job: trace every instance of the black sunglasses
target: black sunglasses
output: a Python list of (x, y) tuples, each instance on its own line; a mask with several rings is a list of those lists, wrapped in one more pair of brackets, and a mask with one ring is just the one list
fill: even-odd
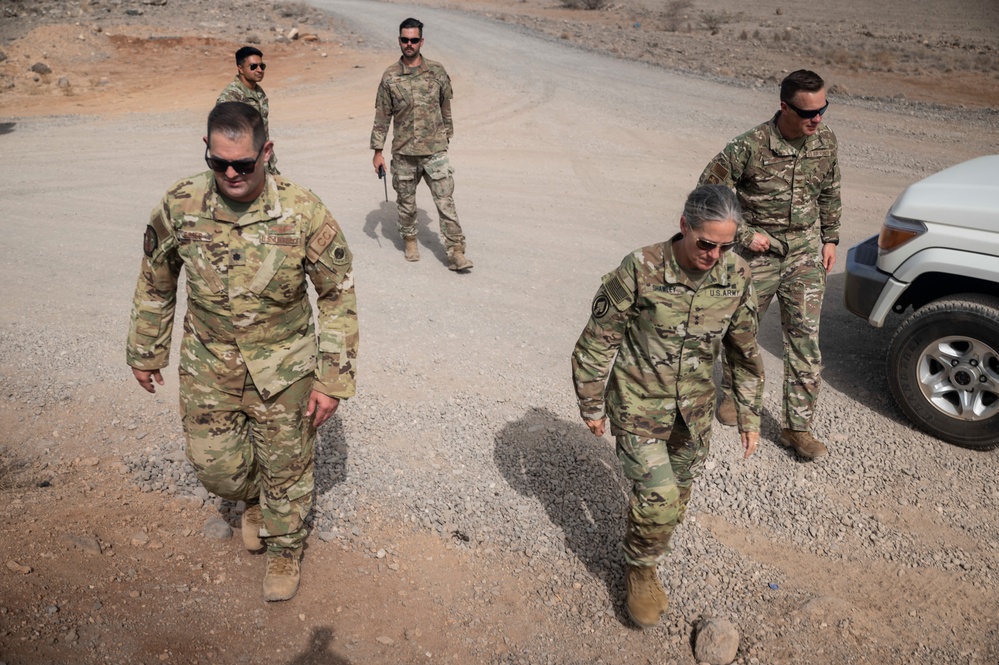
[(262, 71), (266, 71), (266, 64), (264, 63), (250, 63), (248, 68), (252, 71), (254, 71), (258, 68)]
[(819, 109), (809, 110), (803, 110), (795, 106), (789, 102), (783, 102), (801, 118), (807, 120), (815, 117), (824, 115), (829, 106), (828, 100), (825, 105)]
[(717, 248), (722, 252), (726, 252), (732, 249), (737, 244), (736, 242), (722, 243), (718, 243), (700, 238), (695, 238), (695, 243), (698, 248), (703, 251), (712, 251)]
[(228, 161), (214, 157), (210, 155), (208, 146), (206, 146), (205, 157), (206, 162), (211, 170), (220, 173), (226, 173), (231, 166), (237, 174), (244, 175), (253, 173), (257, 162), (260, 158), (266, 144), (261, 148), (254, 160), (247, 159), (232, 161)]
[(417, 44), (422, 41), (422, 37), (415, 38), (399, 37), (400, 43), (405, 44)]

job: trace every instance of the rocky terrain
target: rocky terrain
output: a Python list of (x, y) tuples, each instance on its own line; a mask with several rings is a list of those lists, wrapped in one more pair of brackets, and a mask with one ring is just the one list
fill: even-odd
[[(0, 313), (0, 658), (1, 663), (697, 663), (709, 641), (700, 630), (739, 640), (735, 663), (995, 663), (999, 658), (999, 499), (995, 452), (974, 453), (943, 444), (912, 429), (889, 398), (880, 367), (890, 329), (871, 330), (840, 307), (845, 247), (870, 234), (901, 187), (926, 172), (982, 152), (998, 152), (995, 5), (969, 0), (952, 16), (927, 20), (935, 2), (908, 2), (905, 11), (877, 11), (860, 2), (818, 8), (802, 3), (691, 3), (668, 25), (671, 4), (619, 3), (591, 11), (542, 2), (429, 2), (423, 7), (331, 1), (332, 16), (303, 3), (177, 0), (62, 2), (0, 0), (0, 141), (7, 164), (0, 269), (5, 304)], [(770, 379), (760, 451), (743, 462), (735, 429), (717, 426), (710, 461), (660, 574), (672, 604), (659, 629), (637, 632), (626, 619), (619, 553), (627, 491), (609, 440), (592, 437), (578, 418), (567, 377), (569, 354), (600, 276), (629, 249), (672, 232), (677, 204), (707, 156), (763, 109), (791, 55), (838, 85), (835, 126), (844, 144), (844, 242), (824, 311), (825, 387), (814, 430), (830, 444), (830, 458), (806, 464), (778, 445), (780, 338), (774, 315), (760, 331)], [(245, 41), (262, 45), (283, 171), (315, 188), (342, 222), (355, 256), (362, 321), (360, 390), (321, 431), (317, 454), (317, 492), (301, 593), (292, 602), (266, 605), (258, 599), (262, 564), (233, 538), (242, 508), (199, 489), (184, 458), (173, 368), (157, 396), (142, 394), (124, 368), (121, 352), (145, 215), (172, 179), (203, 166), (197, 148), (205, 106), (232, 76), (231, 53)], [(395, 16), (427, 12), (429, 53), (447, 21), (466, 58), (445, 58), (456, 84), (458, 205), (467, 222), (476, 270), (458, 280), (443, 267), (432, 204), (421, 198), (422, 262), (406, 266), (366, 148), (374, 80), (392, 58)], [(528, 67), (552, 68), (550, 56), (587, 75), (602, 96), (561, 72), (536, 80)], [(669, 89), (669, 104), (653, 90), (636, 100), (631, 76)], [(485, 76), (500, 57), (518, 82)], [(723, 14), (713, 35), (705, 13)], [(593, 49), (616, 54), (622, 61), (595, 58)]]

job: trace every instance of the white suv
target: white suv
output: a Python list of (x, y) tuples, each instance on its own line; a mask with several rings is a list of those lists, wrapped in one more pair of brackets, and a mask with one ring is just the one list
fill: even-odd
[(893, 204), (879, 234), (849, 249), (846, 268), (845, 307), (880, 328), (891, 311), (902, 313), (911, 307), (913, 311), (899, 325), (888, 350), (888, 383), (896, 401), (905, 414), (926, 431), (946, 441), (970, 448), (990, 448), (999, 445), (999, 155), (976, 158), (940, 172), (909, 186)]

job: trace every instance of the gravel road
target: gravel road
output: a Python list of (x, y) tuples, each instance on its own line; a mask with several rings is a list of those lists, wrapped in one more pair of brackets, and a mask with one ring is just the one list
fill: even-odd
[[(458, 550), (473, 550), (484, 566), (520, 560), (509, 572), (531, 581), (524, 605), (539, 612), (556, 644), (539, 638), (499, 656), (469, 637), (470, 662), (636, 662), (627, 636), (618, 550), (627, 495), (609, 438), (596, 440), (579, 421), (569, 379), (569, 355), (600, 277), (631, 250), (675, 233), (682, 203), (705, 162), (731, 137), (770, 116), (777, 91), (733, 88), (583, 51), (466, 13), (357, 1), (314, 2), (348, 23), (358, 39), (355, 70), (323, 86), (271, 83), (272, 126), (285, 175), (315, 190), (339, 218), (353, 250), (361, 321), (359, 392), (320, 433), (314, 537), (366, 553), (378, 539), (368, 530), (373, 515), (411, 531), (435, 534)], [(760, 452), (743, 462), (736, 429), (717, 426), (711, 458), (661, 575), (672, 600), (668, 616), (646, 639), (648, 662), (693, 662), (689, 647), (693, 622), (706, 615), (730, 619), (741, 631), (740, 663), (987, 663), (999, 660), (999, 498), (995, 453), (972, 453), (935, 441), (909, 425), (887, 395), (882, 356), (890, 330), (874, 331), (841, 307), (845, 248), (876, 232), (885, 211), (904, 185), (934, 170), (999, 148), (997, 116), (834, 97), (828, 120), (841, 139), (845, 213), (841, 252), (824, 305), (822, 343), (826, 380), (813, 432), (831, 445), (829, 458), (804, 464), (778, 445), (781, 341), (775, 312), (763, 322), (761, 336), (769, 377)], [(5, 158), (0, 278), (6, 290), (0, 317), (0, 372), (5, 400), (28, 402), (65, 420), (129, 382), (122, 351), (145, 218), (170, 182), (200, 168), (201, 111), (107, 118), (82, 116), (18, 119), (0, 139)], [(394, 58), (395, 26), (408, 14), (426, 22), (424, 55), (446, 64), (454, 83), (456, 200), (476, 269), (466, 276), (448, 272), (428, 191), (419, 189), (421, 262), (407, 264), (366, 147), (377, 76)], [(136, 392), (114, 407), (125, 434), (114, 440), (127, 473), (142, 491), (182, 495), (194, 492), (175, 409), (176, 374), (170, 370), (165, 405)], [(233, 520), (239, 508), (215, 502)], [(478, 630), (502, 635), (502, 624)]]

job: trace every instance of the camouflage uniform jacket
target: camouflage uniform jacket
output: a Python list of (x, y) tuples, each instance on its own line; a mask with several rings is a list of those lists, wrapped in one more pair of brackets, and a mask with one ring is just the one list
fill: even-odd
[(822, 243), (838, 243), (841, 211), (841, 179), (837, 155), (837, 142), (834, 133), (824, 124), (820, 125), (817, 133), (807, 137), (800, 151), (783, 139), (776, 126), (779, 111), (772, 119), (733, 139), (705, 168), (697, 185), (722, 184), (734, 189), (738, 197), (746, 220), (736, 239), (744, 246), (749, 244), (755, 231), (771, 238), (772, 250), (781, 255), (787, 254), (788, 238), (815, 233), (814, 224), (819, 221), (818, 233)]
[(394, 120), (392, 153), (416, 156), (430, 155), (447, 150), (449, 139), (454, 135), (450, 101), (453, 95), (449, 77), (441, 64), (424, 58), (418, 67), (408, 67), (399, 60), (384, 72), (376, 96), (374, 123), (370, 139), (370, 147), (374, 150), (382, 150), (388, 133), (390, 121)]
[(242, 102), (254, 107), (262, 117), (266, 136), (269, 140), (269, 126), (268, 121), (269, 111), (268, 98), (262, 87), (258, 84), (255, 90), (248, 88), (237, 75), (223, 90), (217, 98), (216, 105), (225, 102)]
[(714, 412), (715, 396), (712, 369), (722, 338), (733, 367), (739, 431), (759, 431), (763, 381), (763, 362), (756, 343), (757, 325), (756, 299), (747, 262), (733, 253), (725, 253), (696, 289), (673, 255), (672, 243), (679, 235), (670, 241), (642, 248), (626, 256), (618, 269), (604, 276), (593, 302), (590, 319), (577, 342), (572, 357), (573, 378), (581, 414), (584, 420), (600, 420), (608, 414), (615, 434), (621, 431), (652, 438), (667, 439), (678, 411), (694, 436), (707, 441)]
[[(242, 394), (247, 370), (265, 400), (304, 376), (315, 371), (315, 390), (340, 399), (354, 395), (358, 329), (351, 254), (337, 222), (316, 195), (278, 176), (268, 175), (263, 192), (240, 217), (232, 213), (217, 191), (211, 171), (177, 182), (153, 211), (145, 235), (143, 260), (135, 294), (127, 346), (127, 363), (134, 368), (151, 371), (168, 365), (179, 273), (185, 267), (188, 301), (178, 368), (207, 387), (236, 395)], [(307, 274), (318, 293), (318, 348), (306, 283)]]

